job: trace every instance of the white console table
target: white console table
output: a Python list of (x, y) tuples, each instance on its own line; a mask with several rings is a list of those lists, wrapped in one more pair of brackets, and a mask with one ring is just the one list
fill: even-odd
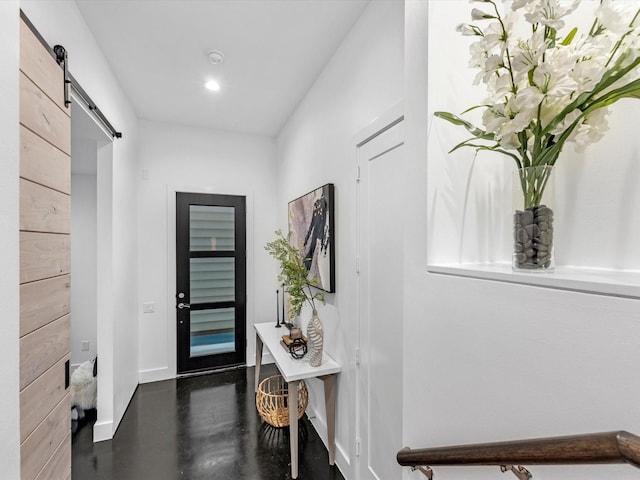
[(318, 378), (323, 381), (326, 413), (329, 464), (334, 466), (335, 438), (335, 377), (341, 370), (341, 366), (323, 351), (322, 365), (315, 367), (311, 367), (308, 362), (308, 358), (294, 359), (280, 344), (282, 336), (287, 333), (287, 328), (276, 328), (273, 322), (254, 324), (256, 332), (256, 349), (255, 390), (257, 391), (262, 360), (263, 346), (266, 346), (283, 378), (288, 384), (288, 394), (291, 464), (291, 475), (294, 480), (298, 477), (298, 422), (297, 409), (298, 401), (297, 397), (298, 385), (301, 380), (312, 378)]

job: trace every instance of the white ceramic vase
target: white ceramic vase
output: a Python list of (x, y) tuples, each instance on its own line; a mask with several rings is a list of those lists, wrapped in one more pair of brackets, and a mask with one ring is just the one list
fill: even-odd
[(307, 326), (307, 330), (309, 363), (312, 367), (316, 367), (320, 366), (322, 362), (323, 344), (323, 327), (315, 309), (314, 308), (312, 316)]

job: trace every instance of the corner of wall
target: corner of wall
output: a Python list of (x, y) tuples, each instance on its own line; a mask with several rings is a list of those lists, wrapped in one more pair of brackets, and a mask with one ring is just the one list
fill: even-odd
[(0, 264), (2, 264), (2, 273), (0, 277), (2, 322), (0, 322), (0, 363), (3, 367), (0, 371), (0, 381), (2, 385), (0, 396), (0, 460), (3, 478), (20, 478), (20, 455), (19, 394), (19, 236), (19, 99), (19, 2), (15, 0), (0, 1), (0, 44), (3, 48), (3, 61), (0, 67), (0, 84), (3, 94), (0, 98), (0, 130), (2, 134), (0, 145), (0, 167), (2, 171), (0, 178), (0, 230), (2, 234), (2, 249), (0, 249)]

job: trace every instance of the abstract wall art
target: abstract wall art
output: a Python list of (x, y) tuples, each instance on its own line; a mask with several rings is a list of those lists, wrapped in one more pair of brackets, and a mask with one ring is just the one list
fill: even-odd
[(335, 292), (335, 244), (334, 221), (334, 184), (326, 184), (288, 203), (288, 224), (291, 244), (300, 249), (304, 256), (304, 262), (309, 272), (309, 280), (318, 288), (331, 293)]

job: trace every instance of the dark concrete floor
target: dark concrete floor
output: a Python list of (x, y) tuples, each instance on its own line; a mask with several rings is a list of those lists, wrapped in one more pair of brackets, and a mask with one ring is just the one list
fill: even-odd
[[(254, 368), (242, 369), (140, 385), (134, 395), (113, 440), (96, 443), (92, 442), (92, 418), (80, 425), (72, 440), (72, 480), (175, 480), (179, 479), (236, 480), (265, 480), (290, 479), (289, 440), (288, 428), (275, 429), (265, 424), (256, 412), (254, 389)], [(323, 443), (305, 416), (300, 421), (300, 451), (299, 478), (306, 480), (345, 480), (336, 467), (328, 466), (328, 455)], [(265, 376), (275, 373), (275, 368), (271, 365), (263, 367)]]

